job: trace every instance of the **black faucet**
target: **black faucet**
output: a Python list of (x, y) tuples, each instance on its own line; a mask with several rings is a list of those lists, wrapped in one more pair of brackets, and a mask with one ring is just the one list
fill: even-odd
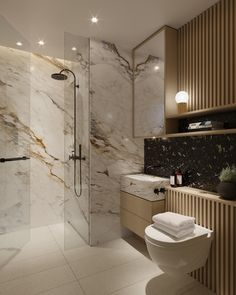
[(145, 166), (144, 169), (144, 173), (148, 173), (149, 168), (150, 169), (153, 170), (155, 168), (159, 168), (162, 166), (160, 165), (147, 165), (149, 166)]

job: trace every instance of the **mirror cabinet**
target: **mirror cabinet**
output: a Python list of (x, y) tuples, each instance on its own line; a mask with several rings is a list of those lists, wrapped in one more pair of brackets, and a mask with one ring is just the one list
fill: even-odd
[(153, 34), (136, 47), (133, 50), (133, 133), (134, 137), (152, 137), (164, 135), (168, 129), (172, 128), (166, 120), (166, 114), (170, 115), (176, 113), (175, 95), (177, 91), (177, 30), (167, 26), (165, 26)]

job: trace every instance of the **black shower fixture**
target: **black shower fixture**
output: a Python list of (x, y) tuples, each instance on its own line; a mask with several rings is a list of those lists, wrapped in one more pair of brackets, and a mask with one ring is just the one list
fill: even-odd
[[(79, 84), (77, 84), (76, 79), (74, 72), (68, 69), (63, 69), (58, 73), (53, 73), (50, 77), (56, 80), (63, 81), (68, 80), (68, 76), (63, 73), (70, 73), (72, 74), (74, 79), (73, 83), (74, 89), (74, 140), (73, 147), (74, 149), (71, 155), (69, 155), (69, 160), (73, 160), (74, 162), (74, 190), (76, 197), (80, 197), (82, 193), (82, 160), (85, 160), (85, 157), (82, 157), (82, 147), (80, 143), (79, 146), (79, 155), (77, 155), (77, 143), (76, 139), (77, 131), (77, 105), (76, 92), (76, 88), (79, 88)], [(80, 162), (80, 167), (79, 165), (80, 170), (79, 177), (80, 183), (79, 192), (77, 192), (76, 183), (77, 185), (77, 173), (76, 175), (77, 168), (76, 170), (77, 166), (76, 163), (78, 159)]]

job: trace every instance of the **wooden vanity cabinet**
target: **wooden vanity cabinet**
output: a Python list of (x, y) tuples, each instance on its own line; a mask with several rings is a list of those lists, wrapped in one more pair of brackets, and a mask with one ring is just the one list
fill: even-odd
[(150, 201), (128, 193), (121, 191), (120, 198), (120, 207), (121, 221), (121, 225), (143, 238), (144, 238), (144, 233), (145, 229), (148, 225), (152, 224), (152, 216), (158, 213), (161, 213), (165, 211), (165, 200)]

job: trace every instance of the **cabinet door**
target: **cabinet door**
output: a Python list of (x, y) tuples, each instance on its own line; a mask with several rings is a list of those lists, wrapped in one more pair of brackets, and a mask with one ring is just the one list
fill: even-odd
[(133, 129), (134, 137), (147, 137), (160, 136), (165, 134), (165, 111), (170, 112), (175, 112), (176, 110), (175, 95), (177, 91), (177, 30), (169, 27), (165, 26), (152, 35), (144, 41), (133, 50), (133, 71), (134, 75), (133, 82)]
[(134, 107), (134, 137), (147, 137), (161, 135), (164, 133), (164, 123), (165, 119), (164, 112), (164, 105), (165, 103), (164, 98), (165, 94), (164, 87), (165, 52), (165, 29), (159, 31), (156, 35), (142, 43), (139, 47), (135, 49), (133, 54), (134, 60), (134, 85), (133, 89)]

